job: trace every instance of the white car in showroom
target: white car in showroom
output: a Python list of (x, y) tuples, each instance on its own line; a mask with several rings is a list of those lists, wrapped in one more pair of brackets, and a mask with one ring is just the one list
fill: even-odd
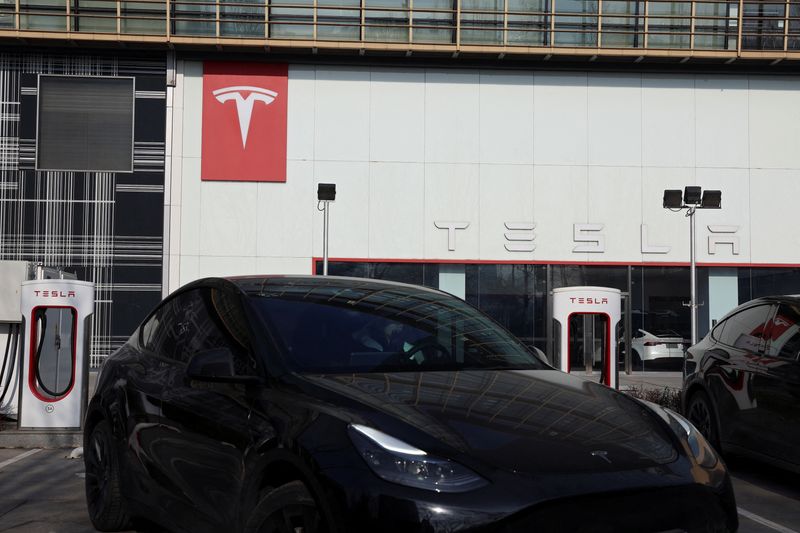
[(683, 359), (685, 351), (689, 344), (681, 335), (674, 331), (670, 330), (660, 330), (651, 333), (640, 328), (631, 339), (631, 347), (633, 354), (632, 362), (634, 366), (638, 366), (645, 362), (649, 362), (667, 360), (678, 361)]

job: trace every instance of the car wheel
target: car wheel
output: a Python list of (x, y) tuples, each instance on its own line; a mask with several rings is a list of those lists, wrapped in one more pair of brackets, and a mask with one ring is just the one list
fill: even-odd
[(717, 451), (721, 451), (719, 440), (719, 431), (715, 412), (709, 397), (704, 391), (698, 391), (691, 396), (687, 406), (687, 418), (700, 432)]
[(322, 533), (327, 530), (324, 525), (315, 501), (303, 483), (299, 481), (293, 481), (269, 491), (262, 497), (247, 522), (245, 529), (245, 533)]
[(104, 420), (95, 426), (91, 433), (84, 452), (85, 478), (85, 486), (87, 505), (91, 522), (98, 531), (118, 531), (128, 529), (130, 522), (126, 504), (120, 490), (119, 461), (114, 449), (113, 436), (108, 421)]

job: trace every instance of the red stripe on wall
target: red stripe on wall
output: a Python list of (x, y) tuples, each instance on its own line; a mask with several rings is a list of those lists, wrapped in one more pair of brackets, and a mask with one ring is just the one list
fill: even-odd
[[(545, 265), (605, 266), (641, 266), (664, 267), (690, 267), (690, 262), (627, 262), (605, 261), (574, 261), (498, 260), (443, 259), (367, 258), (340, 258), (329, 258), (329, 263), (337, 262), (356, 263), (410, 263), (433, 264), (464, 264), (471, 265), (478, 264)], [(728, 267), (749, 268), (800, 268), (800, 263), (714, 263), (698, 262), (697, 267), (717, 267), (724, 268)], [(316, 273), (316, 263), (322, 261), (322, 257), (312, 257), (312, 274)]]

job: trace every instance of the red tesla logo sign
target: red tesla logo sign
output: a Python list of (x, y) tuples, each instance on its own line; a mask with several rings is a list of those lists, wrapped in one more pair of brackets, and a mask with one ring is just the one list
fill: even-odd
[(283, 64), (225, 62), (205, 62), (203, 81), (202, 161), (201, 170), (202, 180), (286, 182), (286, 150), (288, 75), (288, 66)]

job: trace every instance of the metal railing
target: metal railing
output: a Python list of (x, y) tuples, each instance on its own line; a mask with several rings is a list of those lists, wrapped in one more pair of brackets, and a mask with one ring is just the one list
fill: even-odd
[(738, 56), (787, 58), (800, 57), (800, 0), (729, 1), (723, 0), (668, 1), (582, 0), (138, 0), (0, 0), (0, 36), (139, 41), (170, 43), (305, 46), (337, 48), (540, 53), (583, 53), (588, 54)]

